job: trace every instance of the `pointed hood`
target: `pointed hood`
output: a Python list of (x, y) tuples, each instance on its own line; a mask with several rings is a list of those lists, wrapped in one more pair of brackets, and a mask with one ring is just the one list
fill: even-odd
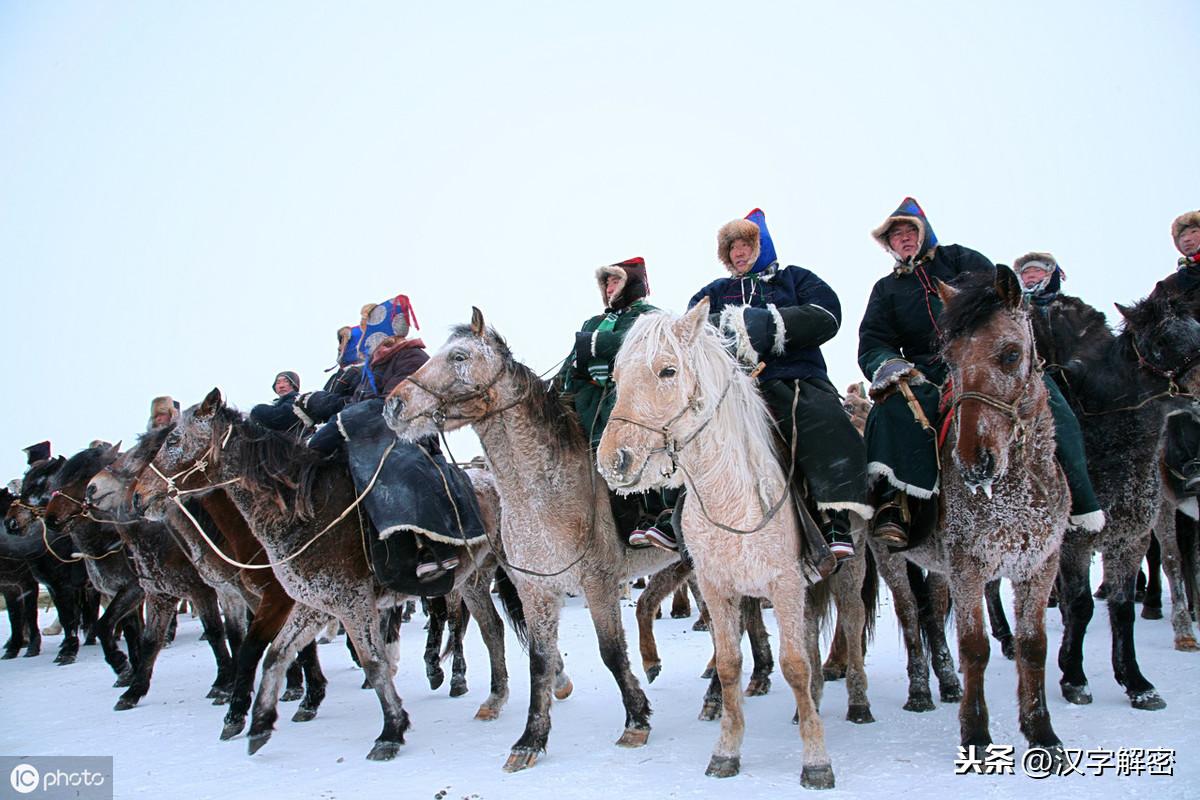
[[(619, 311), (649, 295), (648, 277), (643, 257), (636, 257), (621, 262), (600, 267), (596, 270), (595, 275), (605, 310)], [(609, 276), (616, 276), (622, 281), (611, 304), (607, 301), (606, 282)]]
[(892, 214), (880, 225), (871, 232), (872, 237), (892, 256), (898, 267), (903, 263), (887, 243), (887, 232), (895, 222), (909, 222), (917, 227), (919, 238), (918, 251), (911, 261), (912, 265), (918, 263), (937, 246), (937, 238), (922, 209), (914, 198), (906, 197)]
[(774, 245), (765, 221), (765, 214), (761, 209), (755, 208), (742, 219), (734, 220), (723, 225), (718, 232), (718, 258), (732, 276), (738, 277), (729, 255), (734, 242), (740, 239), (747, 241), (752, 247), (753, 265), (747, 274), (757, 274), (769, 268), (778, 261)]

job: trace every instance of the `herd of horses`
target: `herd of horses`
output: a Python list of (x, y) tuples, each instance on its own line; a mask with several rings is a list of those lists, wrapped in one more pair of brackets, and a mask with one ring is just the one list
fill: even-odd
[[(1102, 553), (1116, 677), (1135, 708), (1154, 710), (1166, 704), (1138, 667), (1133, 638), (1135, 577), (1156, 531), (1171, 590), (1176, 649), (1196, 651), (1190, 597), (1196, 578), (1195, 540), (1174, 524), (1179, 510), (1196, 517), (1196, 499), (1175, 497), (1163, 477), (1165, 421), (1200, 393), (1200, 377), (1187, 370), (1200, 346), (1195, 310), (1177, 301), (1144, 300), (1121, 311), (1125, 325), (1115, 334), (1096, 310), (1066, 297), (1068, 325), (1029, 311), (1014, 273), (1003, 267), (982, 279), (941, 287), (943, 354), (954, 384), (939, 449), (940, 497), (914, 547), (897, 553), (871, 538), (861, 520), (853, 532), (857, 555), (827, 579), (813, 581), (801, 549), (813, 519), (778, 451), (780, 437), (747, 369), (737, 363), (701, 304), (682, 316), (643, 314), (628, 335), (616, 360), (617, 403), (594, 453), (569, 403), (514, 355), (477, 309), (434, 356), (385, 400), (384, 419), (399, 438), (411, 441), (470, 425), (483, 445), (487, 468), (468, 470), (488, 536), (479, 544), (461, 548), (452, 591), (432, 601), (425, 657), (431, 687), (440, 686), (442, 628), (450, 621), (456, 693), (466, 691), (459, 663), (466, 618), (477, 619), (491, 662), (490, 690), (475, 719), (495, 720), (509, 696), (503, 622), (492, 600), (493, 587), (529, 658), (530, 696), (526, 725), (503, 766), (510, 772), (532, 767), (548, 745), (552, 703), (574, 691), (558, 646), (559, 613), (567, 594), (582, 594), (626, 712), (618, 746), (644, 747), (650, 735), (651, 706), (629, 662), (619, 600), (630, 578), (652, 575), (638, 603), (639, 651), (648, 681), (662, 672), (652, 626), (661, 601), (687, 580), (699, 587), (715, 652), (701, 716), (721, 723), (706, 773), (720, 778), (738, 773), (744, 731), (741, 638), (749, 633), (756, 665), (746, 694), (766, 693), (774, 663), (760, 612), (767, 600), (777, 615), (780, 671), (792, 691), (803, 749), (802, 786), (832, 788), (834, 773), (818, 711), (824, 679), (846, 678), (850, 722), (872, 723), (863, 654), (874, 628), (879, 577), (889, 586), (907, 649), (908, 711), (932, 710), (931, 665), (942, 702), (959, 702), (961, 745), (990, 744), (983, 676), (990, 652), (984, 602), (1006, 654), (1017, 662), (1020, 728), (1031, 745), (1063, 754), (1045, 699), (1046, 609), (1053, 593), (1065, 624), (1058, 656), (1062, 696), (1074, 704), (1091, 702), (1081, 644), (1093, 610), (1089, 571), (1093, 551)], [(269, 742), (281, 699), (301, 700), (293, 721), (313, 720), (326, 693), (315, 642), (332, 621), (340, 622), (385, 718), (368, 758), (390, 760), (403, 743), (410, 721), (393, 683), (405, 596), (384, 587), (373, 574), (359, 497), (344, 461), (314, 453), (294, 436), (268, 431), (247, 420), (215, 389), (171, 424), (150, 430), (128, 452), (104, 443), (30, 467), (17, 496), (5, 495), (7, 530), (0, 539), (0, 578), (13, 630), (2, 657), (38, 653), (37, 584), (48, 588), (65, 631), (56, 663), (75, 660), (82, 628), (94, 633), (122, 691), (115, 709), (132, 709), (145, 694), (181, 598), (196, 608), (218, 667), (208, 697), (228, 705), (220, 738), (231, 739), (247, 727), (251, 754)], [(1094, 484), (1109, 521), (1099, 535), (1068, 529), (1069, 492), (1057, 461), (1043, 370), (1054, 370), (1081, 420)], [(684, 551), (627, 548), (614, 523), (608, 492), (642, 492), (659, 487), (683, 487), (676, 513)], [(1013, 583), (1015, 634), (1004, 618), (998, 587), (1001, 578)], [(950, 613), (956, 621), (961, 684), (945, 634)], [(822, 667), (818, 644), (836, 611), (831, 654)]]

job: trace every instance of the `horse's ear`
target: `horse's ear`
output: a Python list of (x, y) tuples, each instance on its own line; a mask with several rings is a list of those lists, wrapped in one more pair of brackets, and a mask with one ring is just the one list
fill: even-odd
[(1117, 310), (1124, 320), (1128, 321), (1132, 312), (1132, 309), (1119, 303), (1114, 303), (1114, 305)]
[(674, 324), (675, 333), (684, 344), (690, 344), (700, 333), (708, 319), (710, 303), (706, 296), (678, 320)]
[(201, 404), (198, 413), (201, 416), (210, 416), (216, 413), (223, 405), (223, 398), (219, 388), (214, 388), (204, 399)]
[(472, 307), (471, 329), (473, 334), (477, 337), (482, 337), (485, 329), (485, 324), (483, 314), (477, 307)]
[(1019, 308), (1023, 299), (1023, 295), (1020, 282), (1015, 273), (1007, 266), (1003, 264), (996, 265), (995, 288), (999, 296), (1007, 308), (1011, 310)]
[(959, 294), (959, 290), (939, 279), (935, 278), (934, 283), (935, 289), (943, 305), (947, 305), (955, 297)]
[(113, 454), (118, 454), (123, 440), (118, 440), (117, 442), (109, 447), (109, 452)]

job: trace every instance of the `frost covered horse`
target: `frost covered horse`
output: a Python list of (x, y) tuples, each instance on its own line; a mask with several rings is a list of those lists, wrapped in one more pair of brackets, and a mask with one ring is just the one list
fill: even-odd
[(782, 673), (794, 692), (804, 750), (801, 784), (809, 788), (833, 788), (834, 774), (824, 742), (824, 730), (810, 690), (811, 666), (806, 650), (805, 609), (806, 582), (802, 566), (800, 522), (787, 480), (776, 451), (767, 409), (750, 378), (739, 369), (714, 329), (707, 324), (708, 301), (702, 301), (678, 320), (663, 314), (645, 314), (632, 326), (615, 361), (614, 379), (619, 387), (617, 402), (596, 455), (602, 476), (619, 492), (639, 492), (666, 485), (685, 485), (688, 492), (682, 513), (683, 530), (709, 612), (723, 699), (722, 729), (706, 772), (717, 778), (738, 774), (744, 726), (741, 692), (740, 607), (743, 596), (771, 599), (779, 623)]
[[(264, 431), (227, 406), (216, 388), (201, 403), (186, 410), (152, 462), (157, 473), (143, 473), (135, 490), (150, 517), (169, 504), (170, 486), (157, 475), (174, 476), (202, 471), (211, 481), (207, 490), (224, 489), (264, 548), (279, 581), (298, 602), (266, 656), (249, 732), (249, 752), (260, 750), (272, 733), (283, 670), (334, 616), (344, 625), (383, 709), (384, 727), (367, 758), (386, 761), (396, 756), (410, 722), (392, 682), (396, 659), (385, 643), (381, 610), (401, 603), (406, 597), (382, 588), (374, 578), (360, 523), (353, 511), (356, 492), (346, 464), (323, 457), (289, 438)], [(486, 547), (459, 548), (455, 581), (479, 623), (492, 660), (492, 690), (476, 715), (477, 719), (494, 719), (507, 698), (507, 673), (504, 661), (502, 624), (487, 592), (491, 574)], [(485, 525), (495, 532), (495, 498), (489, 494), (490, 477), (471, 472)]]
[(991, 743), (983, 679), (990, 651), (983, 607), (984, 583), (1001, 576), (1012, 581), (1017, 628), (1015, 647), (1018, 678), (1019, 726), (1031, 745), (1060, 752), (1062, 744), (1052, 727), (1044, 689), (1046, 647), (1045, 610), (1058, 568), (1059, 552), (1068, 522), (1069, 491), (1056, 459), (1053, 421), (1034, 345), (1033, 334), (1017, 277), (1002, 265), (994, 273), (975, 276), (958, 288), (939, 283), (938, 292), (945, 307), (939, 321), (951, 389), (944, 441), (940, 446), (941, 517), (928, 539), (903, 553), (910, 561), (948, 577), (955, 613), (964, 691), (959, 710), (961, 745), (982, 747)]
[(549, 735), (551, 691), (561, 700), (572, 690), (557, 647), (558, 623), (564, 594), (583, 590), (599, 642), (601, 657), (620, 687), (626, 722), (617, 745), (638, 748), (648, 740), (650, 704), (630, 669), (619, 603), (621, 580), (655, 572), (679, 556), (656, 548), (628, 549), (615, 529), (607, 492), (593, 465), (589, 445), (576, 416), (535, 373), (515, 360), (504, 339), (485, 325), (482, 313), (474, 308), (471, 325), (457, 326), (442, 349), (391, 394), (385, 408), (385, 420), (402, 439), (413, 439), (472, 424), (495, 475), (501, 503), (501, 527), (504, 533), (504, 567), (521, 597), (528, 634), (531, 681), (529, 714), (524, 732), (512, 748), (504, 769), (514, 771), (530, 767), (545, 749)]

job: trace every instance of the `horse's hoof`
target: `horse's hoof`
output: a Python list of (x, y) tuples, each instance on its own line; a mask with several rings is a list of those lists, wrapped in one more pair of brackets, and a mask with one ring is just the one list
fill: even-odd
[(711, 680), (715, 674), (715, 666), (709, 666), (701, 674), (700, 678), (704, 680)]
[(499, 710), (486, 705), (481, 705), (473, 718), (478, 721), (492, 721), (498, 718), (499, 714)]
[(720, 701), (705, 701), (698, 718), (701, 721), (713, 721), (721, 717), (722, 713), (722, 705)]
[(1190, 636), (1185, 636), (1176, 638), (1175, 643), (1175, 649), (1182, 652), (1195, 652), (1200, 651), (1200, 645), (1194, 637)]
[(14, 659), (18, 656), (19, 648), (11, 650), (5, 650), (3, 654), (4, 655), (0, 655), (0, 660), (9, 660)]
[(220, 741), (227, 741), (239, 735), (245, 726), (245, 715), (235, 718), (227, 718), (224, 723), (220, 736)]
[(633, 748), (642, 747), (647, 743), (650, 730), (649, 728), (627, 728), (618, 739), (615, 744), (620, 747)]
[(378, 761), (388, 761), (394, 759), (398, 753), (402, 742), (384, 741), (376, 741), (367, 756), (367, 760)]
[(131, 666), (127, 666), (119, 672), (116, 680), (113, 685), (114, 688), (125, 688), (131, 685), (134, 675), (134, 670)]
[(295, 686), (293, 687), (289, 687), (281, 694), (280, 699), (281, 702), (291, 702), (299, 700), (304, 696), (304, 688), (301, 686)]
[(931, 696), (926, 694), (912, 695), (904, 705), (903, 710), (919, 713), (934, 711), (936, 707), (932, 700)]
[(1012, 636), (1000, 639), (1001, 652), (1005, 658), (1010, 661), (1015, 661), (1015, 644)]
[(40, 656), (40, 647), (30, 647), (23, 656), (26, 658), (31, 658), (35, 657)]
[(693, 632), (709, 632), (709, 625), (702, 617), (693, 624), (692, 629)]
[(671, 618), (676, 619), (685, 619), (690, 617), (691, 613), (690, 609), (686, 610), (675, 610), (673, 609), (670, 614)]
[(120, 711), (129, 710), (133, 708), (137, 705), (138, 699), (121, 696), (114, 706), (113, 711)]
[(537, 751), (527, 748), (514, 748), (511, 752), (503, 767), (504, 771), (510, 773), (521, 771), (534, 766), (537, 760)]
[(769, 693), (771, 682), (769, 677), (765, 676), (761, 678), (756, 678), (752, 677), (744, 691), (744, 696), (749, 697), (763, 696)]
[(429, 684), (431, 690), (437, 690), (443, 684), (445, 677), (444, 671), (440, 667), (436, 669), (427, 669), (427, 677)]
[(821, 766), (806, 766), (802, 769), (801, 784), (802, 788), (819, 790), (828, 789), (833, 789), (835, 785), (834, 773), (830, 764)]
[(954, 685), (939, 687), (939, 693), (940, 701), (944, 703), (956, 703), (961, 701), (962, 697), (962, 691), (961, 686)]
[(1141, 614), (1141, 618), (1149, 620), (1159, 620), (1163, 618), (1162, 608), (1153, 606), (1144, 605)]
[(271, 732), (269, 731), (263, 733), (253, 734), (248, 737), (248, 755), (254, 755), (268, 742), (271, 737)]
[(863, 704), (849, 704), (846, 719), (852, 723), (861, 724), (873, 723), (875, 721), (871, 713), (869, 705)]
[(368, 677), (364, 677), (363, 683), (359, 688), (363, 690), (368, 690), (373, 688)]
[(55, 658), (53, 663), (60, 666), (70, 665), (76, 662), (76, 654), (61, 654)]
[(292, 722), (296, 722), (299, 723), (311, 721), (317, 716), (317, 709), (299, 706), (292, 716)]
[(554, 697), (558, 700), (565, 700), (573, 693), (573, 684), (571, 680), (564, 675), (562, 681), (556, 685), (553, 691)]
[(228, 704), (232, 693), (227, 689), (213, 687), (206, 697), (211, 698), (213, 706), (219, 706)]
[(794, 713), (790, 723), (797, 726), (799, 725), (799, 721), (798, 708)]
[(1150, 689), (1142, 692), (1129, 695), (1132, 707), (1136, 709), (1152, 711), (1164, 709), (1167, 705), (1155, 689)]
[(653, 683), (660, 674), (661, 672), (661, 664), (655, 664), (644, 668), (648, 683)]
[(846, 666), (826, 666), (822, 668), (822, 677), (824, 681), (829, 682), (841, 680), (845, 678), (846, 672)]
[(720, 778), (724, 778), (736, 776), (740, 771), (740, 756), (721, 756), (713, 755), (705, 772), (706, 776)]
[(465, 679), (453, 678), (451, 682), (451, 687), (449, 693), (450, 698), (459, 697), (468, 693), (469, 689)]
[(1061, 689), (1064, 699), (1068, 702), (1077, 705), (1087, 705), (1092, 703), (1093, 699), (1087, 684), (1079, 685), (1065, 684), (1061, 684)]

